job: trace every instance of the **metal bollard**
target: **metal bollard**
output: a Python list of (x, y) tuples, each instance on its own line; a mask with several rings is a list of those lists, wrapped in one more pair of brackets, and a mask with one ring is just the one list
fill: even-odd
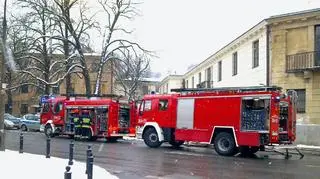
[(51, 140), (49, 136), (46, 141), (46, 158), (50, 158), (50, 142)]
[(66, 170), (64, 173), (64, 179), (71, 179), (72, 177), (72, 172), (70, 172), (71, 167), (69, 165), (68, 167), (67, 165)]
[(87, 179), (92, 179), (93, 177), (93, 166), (94, 158), (92, 154), (92, 152), (88, 159), (89, 163), (88, 164), (88, 170)]
[(86, 169), (85, 174), (89, 173), (88, 172), (89, 158), (90, 155), (92, 155), (92, 149), (91, 145), (88, 145), (87, 151), (85, 152), (87, 152), (86, 161)]
[(70, 143), (69, 148), (69, 160), (68, 165), (73, 165), (73, 158), (74, 148), (74, 144), (73, 139)]
[(19, 136), (20, 140), (19, 151), (19, 153), (23, 153), (23, 133), (20, 133), (20, 138)]

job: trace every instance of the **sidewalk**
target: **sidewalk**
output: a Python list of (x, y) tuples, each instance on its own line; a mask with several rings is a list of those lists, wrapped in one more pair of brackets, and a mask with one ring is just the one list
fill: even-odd
[(320, 155), (320, 146), (316, 146), (308, 145), (298, 144), (297, 147), (298, 149), (302, 150), (303, 153), (306, 153), (316, 155)]
[[(64, 178), (65, 169), (68, 163), (68, 159), (63, 159), (52, 157), (48, 159), (43, 155), (36, 155), (27, 153), (19, 154), (18, 151), (13, 151), (7, 150), (4, 152), (0, 150), (0, 164), (1, 172), (0, 177), (4, 179), (18, 179), (22, 178), (31, 179), (44, 179), (42, 178), (53, 179)], [(78, 161), (74, 161), (74, 163), (71, 167), (72, 177), (74, 179), (85, 179), (88, 177), (85, 173), (86, 164)], [(98, 166), (93, 166), (93, 178), (98, 179), (118, 179), (118, 177), (112, 175), (104, 169)]]

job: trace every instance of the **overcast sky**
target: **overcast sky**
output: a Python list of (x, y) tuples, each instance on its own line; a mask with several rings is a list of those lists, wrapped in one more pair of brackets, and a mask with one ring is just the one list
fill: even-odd
[[(149, 0), (141, 0), (145, 2), (140, 7), (142, 17), (137, 17), (134, 22), (129, 25), (136, 30), (132, 36), (136, 41), (142, 44), (146, 49), (156, 51), (159, 58), (153, 60), (151, 66), (153, 72), (161, 72), (164, 78), (170, 70), (172, 74), (182, 74), (186, 72), (188, 66), (199, 63), (262, 20), (271, 16), (291, 12), (298, 11), (320, 7), (320, 0), (219, 0)], [(98, 52), (101, 48), (101, 40), (94, 34), (91, 35), (93, 44)], [(87, 0), (91, 6), (99, 6), (96, 0)], [(0, 0), (2, 6), (4, 0)], [(98, 17), (99, 21), (104, 18)], [(9, 2), (14, 0), (8, 0)]]
[(320, 0), (219, 0), (199, 0), (195, 1), (185, 0), (146, 0), (140, 9), (144, 15), (136, 20), (136, 29), (135, 38), (143, 44), (148, 49), (156, 50), (159, 58), (154, 60), (152, 64), (152, 70), (161, 72), (165, 76), (168, 71), (179, 74), (183, 74), (189, 65), (199, 63), (231, 41), (268, 16), (320, 7)]

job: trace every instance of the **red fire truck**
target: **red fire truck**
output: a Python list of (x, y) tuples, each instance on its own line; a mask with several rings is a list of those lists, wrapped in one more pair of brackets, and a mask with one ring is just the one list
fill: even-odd
[(135, 111), (136, 111), (134, 103), (119, 102), (119, 100), (103, 98), (90, 98), (92, 99), (78, 98), (56, 97), (49, 100), (42, 105), (42, 111), (40, 117), (43, 130), (46, 135), (51, 137), (62, 134), (74, 137), (75, 131), (74, 115), (73, 114), (75, 110), (78, 111), (78, 117), (79, 119), (84, 111), (89, 111), (90, 116), (89, 117), (92, 121), (90, 129), (90, 132), (87, 137), (90, 140), (95, 140), (98, 138), (105, 138), (111, 141), (113, 141), (124, 136), (133, 137), (135, 136), (136, 116)]
[(239, 152), (248, 154), (257, 152), (259, 149), (264, 150), (264, 145), (281, 144), (290, 144), (295, 140), (296, 104), (296, 93), (292, 92), (288, 95), (282, 94), (280, 87), (233, 87), (231, 88), (199, 89), (173, 89), (178, 94), (158, 95), (148, 95), (143, 97), (139, 110), (137, 128), (137, 137), (142, 138), (147, 146), (154, 148), (159, 147), (163, 142), (167, 142), (176, 147), (182, 145), (185, 141), (199, 142), (213, 144), (217, 153), (221, 155), (230, 156)]

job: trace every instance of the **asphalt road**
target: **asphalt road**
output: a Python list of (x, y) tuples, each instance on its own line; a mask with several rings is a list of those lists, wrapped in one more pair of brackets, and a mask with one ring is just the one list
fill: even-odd
[[(239, 156), (231, 157), (225, 157), (217, 155), (211, 148), (187, 147), (185, 146), (179, 149), (173, 149), (168, 145), (164, 145), (157, 149), (151, 149), (145, 146), (142, 141), (121, 140), (116, 143), (108, 143), (101, 140), (94, 142), (75, 142), (75, 154), (74, 158), (81, 161), (85, 160), (87, 144), (92, 144), (95, 158), (94, 163), (106, 169), (106, 170), (122, 179), (157, 178), (174, 179), (221, 178), (258, 178), (297, 179), (303, 178), (308, 179), (315, 178), (320, 179), (320, 156), (306, 155), (301, 161), (298, 156), (293, 156), (290, 160), (285, 160), (283, 156), (270, 152), (260, 152), (255, 156), (247, 158)], [(38, 154), (45, 154), (46, 140), (44, 134), (33, 132), (28, 132), (24, 134), (24, 152)], [(57, 157), (68, 158), (68, 147), (70, 140), (66, 137), (57, 137), (52, 139), (51, 146), (51, 155)], [(6, 136), (6, 148), (12, 150), (19, 150), (19, 131), (7, 131)]]

